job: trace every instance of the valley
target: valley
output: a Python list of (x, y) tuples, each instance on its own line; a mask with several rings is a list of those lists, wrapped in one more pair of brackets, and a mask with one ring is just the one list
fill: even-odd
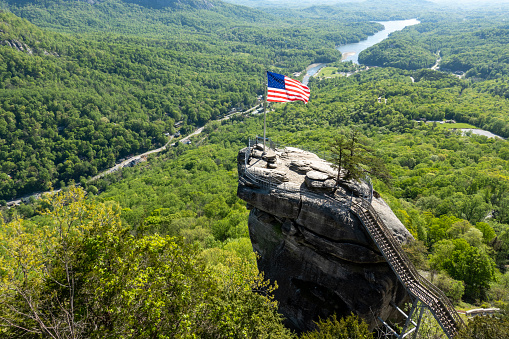
[[(254, 114), (265, 91), (265, 69), (301, 80), (308, 65), (328, 64), (323, 76), (309, 77), (310, 102), (271, 103), (267, 116), (267, 136), (276, 143), (314, 150), (332, 163), (331, 150), (336, 140), (358, 134), (358, 146), (383, 163), (392, 178), (372, 179), (373, 187), (415, 241), (402, 246), (418, 271), (444, 292), (457, 310), (499, 308), (499, 318), (480, 317), (467, 323), (455, 338), (471, 338), (478, 322), (507, 332), (509, 296), (509, 144), (503, 139), (468, 133), (425, 121), (455, 121), (454, 127), (481, 129), (504, 138), (509, 137), (509, 77), (507, 5), (459, 9), (419, 0), (403, 0), (381, 6), (377, 0), (280, 7), (270, 2), (242, 1), (250, 8), (216, 0), (109, 1), (0, 0), (0, 337), (31, 336), (17, 324), (43, 338), (73, 333), (82, 337), (232, 337), (317, 338), (331, 328), (345, 328), (348, 321), (368, 339), (377, 320), (349, 317), (337, 310), (337, 322), (330, 311), (313, 330), (295, 332), (278, 311), (277, 282), (267, 281), (257, 264), (249, 229), (255, 214), (238, 195), (238, 154), (254, 136), (263, 134), (263, 114)], [(412, 19), (419, 20), (357, 54), (359, 64), (345, 60), (336, 46), (359, 42), (383, 29), (378, 22)], [(430, 313), (424, 313), (425, 329), (417, 338), (446, 337)], [(277, 237), (283, 237), (283, 221), (257, 215)], [(20, 200), (30, 194), (54, 189), (55, 194)], [(375, 291), (379, 282), (366, 275)], [(31, 305), (23, 295), (38, 301)]]

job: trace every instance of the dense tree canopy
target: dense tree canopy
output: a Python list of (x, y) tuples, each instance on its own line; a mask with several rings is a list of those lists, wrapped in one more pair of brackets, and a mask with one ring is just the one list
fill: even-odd
[(2, 276), (0, 282), (0, 324), (3, 337), (90, 337), (168, 338), (197, 336), (220, 338), (243, 337), (258, 337), (291, 338), (292, 334), (281, 325), (281, 318), (276, 312), (276, 304), (269, 294), (274, 288), (257, 273), (252, 257), (247, 263), (232, 251), (206, 254), (207, 259), (194, 247), (171, 237), (155, 235), (134, 237), (121, 222), (118, 205), (86, 202), (81, 189), (72, 189), (67, 193), (58, 193), (45, 202), (48, 207), (44, 220), (34, 232), (33, 225), (18, 219), (3, 225), (2, 235), (0, 239)]
[[(442, 71), (465, 73), (466, 77), (488, 79), (496, 79), (503, 78), (509, 73), (508, 47), (509, 29), (505, 20), (507, 13), (505, 7), (498, 10), (488, 9), (483, 13), (478, 13), (443, 11), (439, 13), (427, 13), (420, 18), (422, 24), (415, 26), (411, 26), (402, 31), (393, 33), (390, 38), (362, 52), (358, 58), (361, 62), (377, 66), (391, 66), (406, 69), (430, 68), (436, 59), (440, 59), (439, 66)], [(489, 16), (489, 20), (484, 19)]]
[[(509, 303), (507, 263), (509, 256), (509, 148), (505, 140), (461, 132), (458, 128), (478, 127), (509, 138), (509, 91), (505, 56), (507, 28), (501, 14), (480, 13), (491, 20), (464, 13), (422, 13), (422, 23), (399, 32), (363, 55), (392, 68), (367, 68), (340, 63), (336, 45), (361, 39), (381, 28), (368, 4), (340, 20), (342, 8), (316, 6), (303, 10), (257, 11), (213, 1), (162, 2), (106, 0), (96, 1), (2, 1), (0, 5), (46, 29), (41, 29), (7, 11), (0, 14), (0, 199), (79, 181), (90, 197), (73, 188), (48, 199), (2, 211), (0, 234), (0, 318), (3, 334), (16, 338), (25, 332), (12, 324), (23, 324), (38, 336), (59, 330), (91, 337), (184, 337), (194, 332), (205, 337), (294, 337), (283, 327), (270, 293), (274, 287), (257, 272), (247, 229), (248, 209), (236, 196), (237, 176), (236, 153), (262, 129), (260, 116), (241, 116), (209, 124), (235, 107), (240, 110), (258, 104), (256, 97), (263, 92), (263, 70), (269, 68), (288, 75), (315, 62), (329, 62), (335, 78), (310, 80), (312, 97), (309, 103), (272, 104), (267, 119), (269, 136), (283, 144), (304, 146), (324, 152), (339, 130), (358, 129), (371, 156), (385, 165), (394, 179), (391, 187), (374, 179), (375, 188), (418, 241), (411, 250), (423, 271), (456, 302), (486, 300), (501, 307)], [(136, 166), (96, 180), (86, 180), (122, 157), (165, 144), (178, 121), (184, 134), (208, 122), (203, 134), (192, 138), (192, 146), (178, 144)], [(366, 330), (354, 317), (345, 320), (331, 319), (318, 322), (323, 335)], [(466, 72), (466, 78), (421, 68), (431, 66), (440, 55), (442, 70)], [(388, 9), (377, 18), (390, 18)], [(482, 324), (466, 333), (483, 330)], [(317, 331), (307, 337), (321, 337)]]

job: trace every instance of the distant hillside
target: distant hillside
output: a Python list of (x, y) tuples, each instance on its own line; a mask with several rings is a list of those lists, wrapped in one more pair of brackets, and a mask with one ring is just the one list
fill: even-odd
[(226, 54), (219, 48), (202, 44), (174, 42), (108, 36), (94, 40), (45, 32), (25, 20), (8, 13), (0, 13), (0, 199), (6, 199), (30, 192), (65, 185), (71, 180), (80, 181), (115, 163), (118, 158), (162, 145), (169, 139), (164, 133), (173, 133), (175, 121), (184, 120), (182, 129), (191, 130), (193, 125), (202, 124), (225, 113), (232, 107), (248, 106), (255, 103), (260, 84), (262, 67), (255, 57)]
[(226, 0), (226, 2), (252, 7), (282, 7), (303, 8), (315, 5), (332, 5), (340, 3), (356, 3), (364, 1), (362, 0), (322, 0), (318, 1), (308, 0), (295, 1), (285, 0)]
[(216, 0), (124, 0), (125, 2), (130, 3), (136, 4), (142, 6), (153, 8), (183, 8), (208, 9), (210, 10), (217, 6), (223, 7), (221, 2)]
[(353, 14), (370, 16), (374, 17), (378, 16), (378, 21), (391, 16), (398, 17), (405, 13), (409, 13), (413, 12), (414, 16), (423, 11), (438, 8), (438, 5), (428, 0), (397, 0), (393, 1), (373, 0), (321, 0), (317, 1), (305, 0), (300, 1), (278, 0), (224, 0), (227, 2), (261, 9), (280, 10), (285, 10), (289, 9), (296, 10), (300, 10), (304, 13), (309, 12), (313, 12), (317, 9), (329, 9), (321, 14), (327, 17), (334, 16), (340, 13), (350, 16)]
[(64, 31), (77, 32), (81, 33), (103, 31), (150, 36), (163, 36), (181, 34), (181, 30), (185, 29), (191, 33), (202, 32), (209, 33), (233, 23), (237, 25), (247, 24), (255, 21), (269, 24), (270, 20), (265, 13), (256, 10), (230, 4), (215, 0), (117, 0), (91, 0), (87, 1), (69, 0), (0, 0), (0, 8), (5, 7), (17, 15), (26, 19), (39, 26)]
[[(8, 12), (0, 13), (0, 200), (6, 200), (32, 192), (67, 185), (71, 180), (81, 181), (114, 164), (119, 158), (163, 145), (174, 131), (174, 123), (181, 120), (183, 133), (227, 113), (233, 107), (242, 108), (254, 105), (259, 94), (263, 93), (263, 69), (271, 69), (287, 74), (302, 70), (311, 63), (337, 61), (341, 55), (334, 47), (338, 44), (361, 39), (381, 29), (379, 24), (366, 22), (353, 25), (343, 23), (291, 23), (255, 10), (219, 2), (211, 9), (195, 8), (190, 5), (186, 8), (151, 8), (115, 0), (93, 3), (60, 0), (52, 2), (40, 1), (4, 4), (25, 19)], [(34, 26), (33, 21), (42, 27), (60, 32), (59, 34)], [(218, 12), (220, 5), (229, 10)]]
[[(186, 8), (209, 9), (215, 6), (221, 5), (221, 1), (217, 0), (121, 0), (121, 2), (136, 4), (142, 6), (154, 8)], [(38, 6), (44, 6), (48, 7), (56, 3), (73, 2), (78, 2), (87, 3), (93, 5), (97, 5), (110, 1), (108, 0), (59, 0), (55, 1), (49, 0), (3, 0), (10, 5), (19, 6), (33, 5)]]
[(271, 15), (276, 15), (283, 19), (295, 17), (301, 20), (311, 19), (317, 21), (328, 21), (333, 20), (343, 22), (376, 21), (382, 21), (414, 18), (432, 14), (432, 16), (444, 10), (443, 7), (426, 0), (400, 0), (387, 2), (382, 0), (342, 1), (296, 1), (249, 0), (226, 0), (224, 1), (259, 9)]
[[(391, 34), (390, 38), (361, 52), (359, 56), (359, 61), (368, 65), (381, 66), (389, 66), (408, 69), (430, 68), (438, 57), (435, 53), (440, 52), (441, 59), (439, 65), (441, 70), (449, 72), (455, 72), (459, 75), (464, 74), (467, 78), (498, 79), (509, 76), (509, 60), (507, 56), (509, 52), (508, 44), (509, 40), (509, 27), (506, 22), (506, 18), (509, 13), (509, 6), (499, 10), (483, 13), (470, 14), (467, 12), (460, 15), (447, 12), (439, 15), (422, 17), (422, 24)], [(490, 14), (490, 20), (485, 20), (486, 13)]]

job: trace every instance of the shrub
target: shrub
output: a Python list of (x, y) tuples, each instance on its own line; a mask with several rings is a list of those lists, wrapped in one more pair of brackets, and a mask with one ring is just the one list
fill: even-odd
[(373, 339), (373, 334), (368, 329), (368, 325), (360, 318), (353, 314), (338, 321), (335, 314), (324, 321), (320, 319), (316, 324), (318, 328), (314, 331), (304, 333), (301, 337), (301, 339)]

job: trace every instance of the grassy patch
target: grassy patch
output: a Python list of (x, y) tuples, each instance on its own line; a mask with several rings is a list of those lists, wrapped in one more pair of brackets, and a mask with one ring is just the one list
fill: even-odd
[(336, 67), (323, 67), (318, 74), (319, 77), (329, 77), (335, 74), (332, 73), (334, 73), (339, 69)]
[(347, 73), (352, 73), (359, 69), (354, 65), (351, 63), (343, 62), (342, 64), (341, 62), (341, 67), (335, 67), (329, 66), (327, 67), (323, 67), (316, 76), (320, 78), (333, 78), (343, 76)]
[(333, 78), (343, 76), (345, 75), (338, 72), (339, 73), (335, 73), (339, 70), (337, 67), (323, 67), (317, 75), (317, 77), (322, 78)]

